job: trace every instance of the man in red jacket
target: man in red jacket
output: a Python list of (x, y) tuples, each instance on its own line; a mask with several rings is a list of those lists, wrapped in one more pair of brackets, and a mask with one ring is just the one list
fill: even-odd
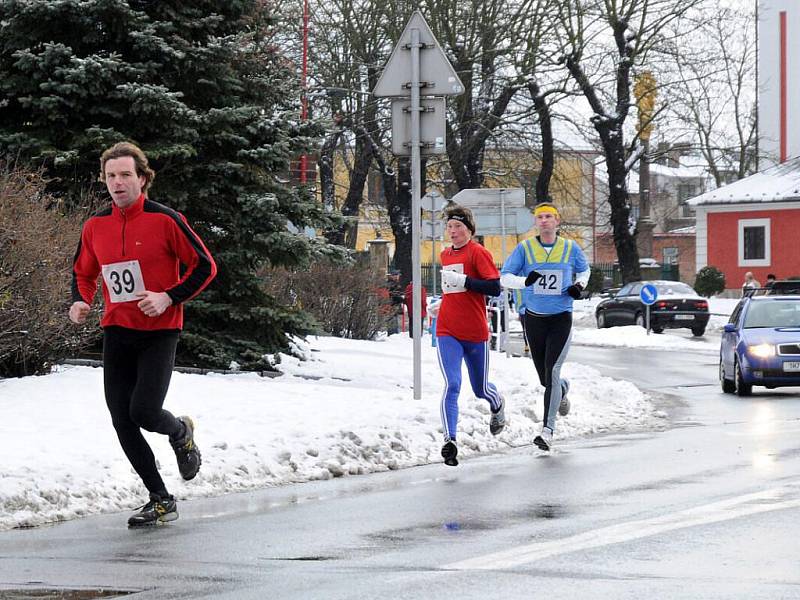
[(71, 322), (85, 322), (97, 289), (97, 279), (101, 274), (104, 310), (101, 322), (104, 332), (103, 344), (104, 390), (113, 425), (124, 452), (150, 494), (150, 500), (127, 521), (130, 527), (158, 524), (178, 518), (175, 498), (169, 494), (157, 468), (154, 455), (140, 429), (168, 435), (176, 455), (181, 476), (187, 480), (194, 478), (200, 468), (201, 455), (194, 441), (194, 422), (188, 417), (177, 417), (162, 408), (172, 373), (178, 337), (183, 325), (183, 303), (202, 291), (216, 275), (216, 264), (203, 243), (180, 213), (148, 199), (147, 192), (155, 176), (142, 149), (125, 141), (114, 145), (102, 154), (100, 179), (105, 182), (112, 199), (111, 206), (95, 214), (84, 223), (73, 265)]

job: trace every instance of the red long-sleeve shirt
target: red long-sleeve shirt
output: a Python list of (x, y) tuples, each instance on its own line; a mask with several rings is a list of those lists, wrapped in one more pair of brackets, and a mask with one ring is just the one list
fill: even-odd
[[(489, 340), (489, 333), (486, 310), (485, 294), (467, 289), (459, 293), (444, 293), (436, 327), (437, 336), (451, 336), (459, 340), (474, 342), (483, 342)], [(472, 278), (487, 280), (499, 279), (500, 275), (489, 251), (471, 239), (465, 246), (457, 249), (452, 247), (446, 248), (440, 253), (440, 260), (443, 267), (454, 265), (463, 265), (459, 271)]]
[[(196, 295), (210, 283), (218, 271), (213, 258), (198, 236), (190, 227), (182, 214), (156, 202), (145, 199), (142, 194), (132, 206), (121, 209), (112, 203), (111, 207), (97, 213), (84, 223), (73, 265), (72, 300), (91, 304), (96, 292), (98, 276), (103, 273), (103, 294), (105, 310), (100, 324), (104, 327), (112, 325), (141, 330), (181, 329), (183, 325), (183, 303)], [(137, 306), (139, 300), (126, 298), (143, 289), (154, 292), (166, 292), (174, 302), (158, 317), (147, 317)], [(186, 268), (181, 276), (181, 265)]]

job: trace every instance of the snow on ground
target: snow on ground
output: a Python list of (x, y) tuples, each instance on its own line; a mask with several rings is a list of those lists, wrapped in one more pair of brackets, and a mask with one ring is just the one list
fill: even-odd
[[(180, 499), (220, 495), (235, 491), (441, 462), (441, 426), (438, 415), (443, 382), (430, 336), (424, 336), (422, 350), (422, 399), (412, 399), (412, 342), (406, 335), (394, 335), (379, 341), (359, 341), (320, 337), (297, 344), (307, 360), (282, 355), (281, 378), (264, 378), (251, 374), (225, 375), (194, 375), (175, 373), (165, 407), (177, 414), (190, 414), (197, 423), (196, 439), (203, 455), (203, 466), (197, 478), (185, 483), (179, 476), (172, 451), (165, 436), (148, 434), (168, 489)], [(129, 510), (146, 501), (146, 492), (121, 451), (104, 404), (101, 368), (61, 367), (48, 376), (0, 380), (0, 420), (6, 424), (0, 443), (2, 470), (0, 474), (0, 529), (41, 524), (98, 513)], [(541, 428), (542, 388), (536, 380), (530, 360), (491, 353), (491, 379), (506, 397), (508, 426), (496, 439), (488, 433), (488, 403), (473, 397), (465, 372), (460, 401), (461, 410), (458, 439), (460, 458), (529, 444)], [(633, 430), (666, 426), (665, 416), (633, 384), (605, 377), (592, 367), (566, 361), (562, 373), (571, 380), (571, 414), (558, 420), (555, 445), (564, 440), (606, 431)], [(645, 336), (644, 330), (631, 327), (595, 330), (590, 300), (578, 303), (574, 343), (672, 348), (704, 344), (682, 333)]]

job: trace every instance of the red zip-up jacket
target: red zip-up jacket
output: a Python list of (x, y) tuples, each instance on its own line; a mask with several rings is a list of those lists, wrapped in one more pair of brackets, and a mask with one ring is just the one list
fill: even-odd
[[(207, 286), (217, 273), (217, 267), (211, 255), (198, 236), (189, 226), (183, 215), (161, 204), (147, 199), (142, 195), (129, 207), (121, 209), (112, 202), (111, 207), (98, 212), (85, 222), (73, 264), (72, 300), (91, 304), (96, 292), (98, 276), (103, 272), (104, 312), (100, 326), (118, 326), (140, 330), (180, 330), (183, 325), (183, 303), (196, 295)], [(115, 295), (140, 291), (143, 282), (143, 289), (154, 292), (166, 292), (174, 302), (159, 317), (148, 317), (137, 307), (138, 299), (121, 300)], [(139, 270), (143, 281), (136, 284)], [(181, 265), (186, 268), (181, 276)]]

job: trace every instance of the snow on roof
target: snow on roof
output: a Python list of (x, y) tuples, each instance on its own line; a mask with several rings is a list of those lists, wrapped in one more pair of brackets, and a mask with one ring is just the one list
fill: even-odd
[(695, 166), (682, 165), (675, 167), (667, 166), (652, 162), (649, 166), (650, 173), (661, 175), (667, 177), (672, 177), (684, 179), (693, 178), (705, 178), (706, 174), (706, 167), (701, 165)]
[[(679, 179), (706, 179), (706, 167), (702, 165), (683, 165), (675, 167), (666, 166), (656, 163), (649, 163), (650, 174)], [(626, 182), (629, 193), (636, 194), (639, 190), (639, 176), (638, 167), (628, 171)], [(608, 179), (606, 169), (598, 169), (596, 176), (598, 180), (607, 183)]]
[(684, 235), (687, 234), (696, 234), (696, 226), (694, 225), (673, 229), (668, 232), (670, 234)]
[(732, 183), (700, 195), (687, 201), (687, 204), (695, 206), (704, 205), (770, 202), (800, 200), (800, 157), (796, 157), (780, 164)]

